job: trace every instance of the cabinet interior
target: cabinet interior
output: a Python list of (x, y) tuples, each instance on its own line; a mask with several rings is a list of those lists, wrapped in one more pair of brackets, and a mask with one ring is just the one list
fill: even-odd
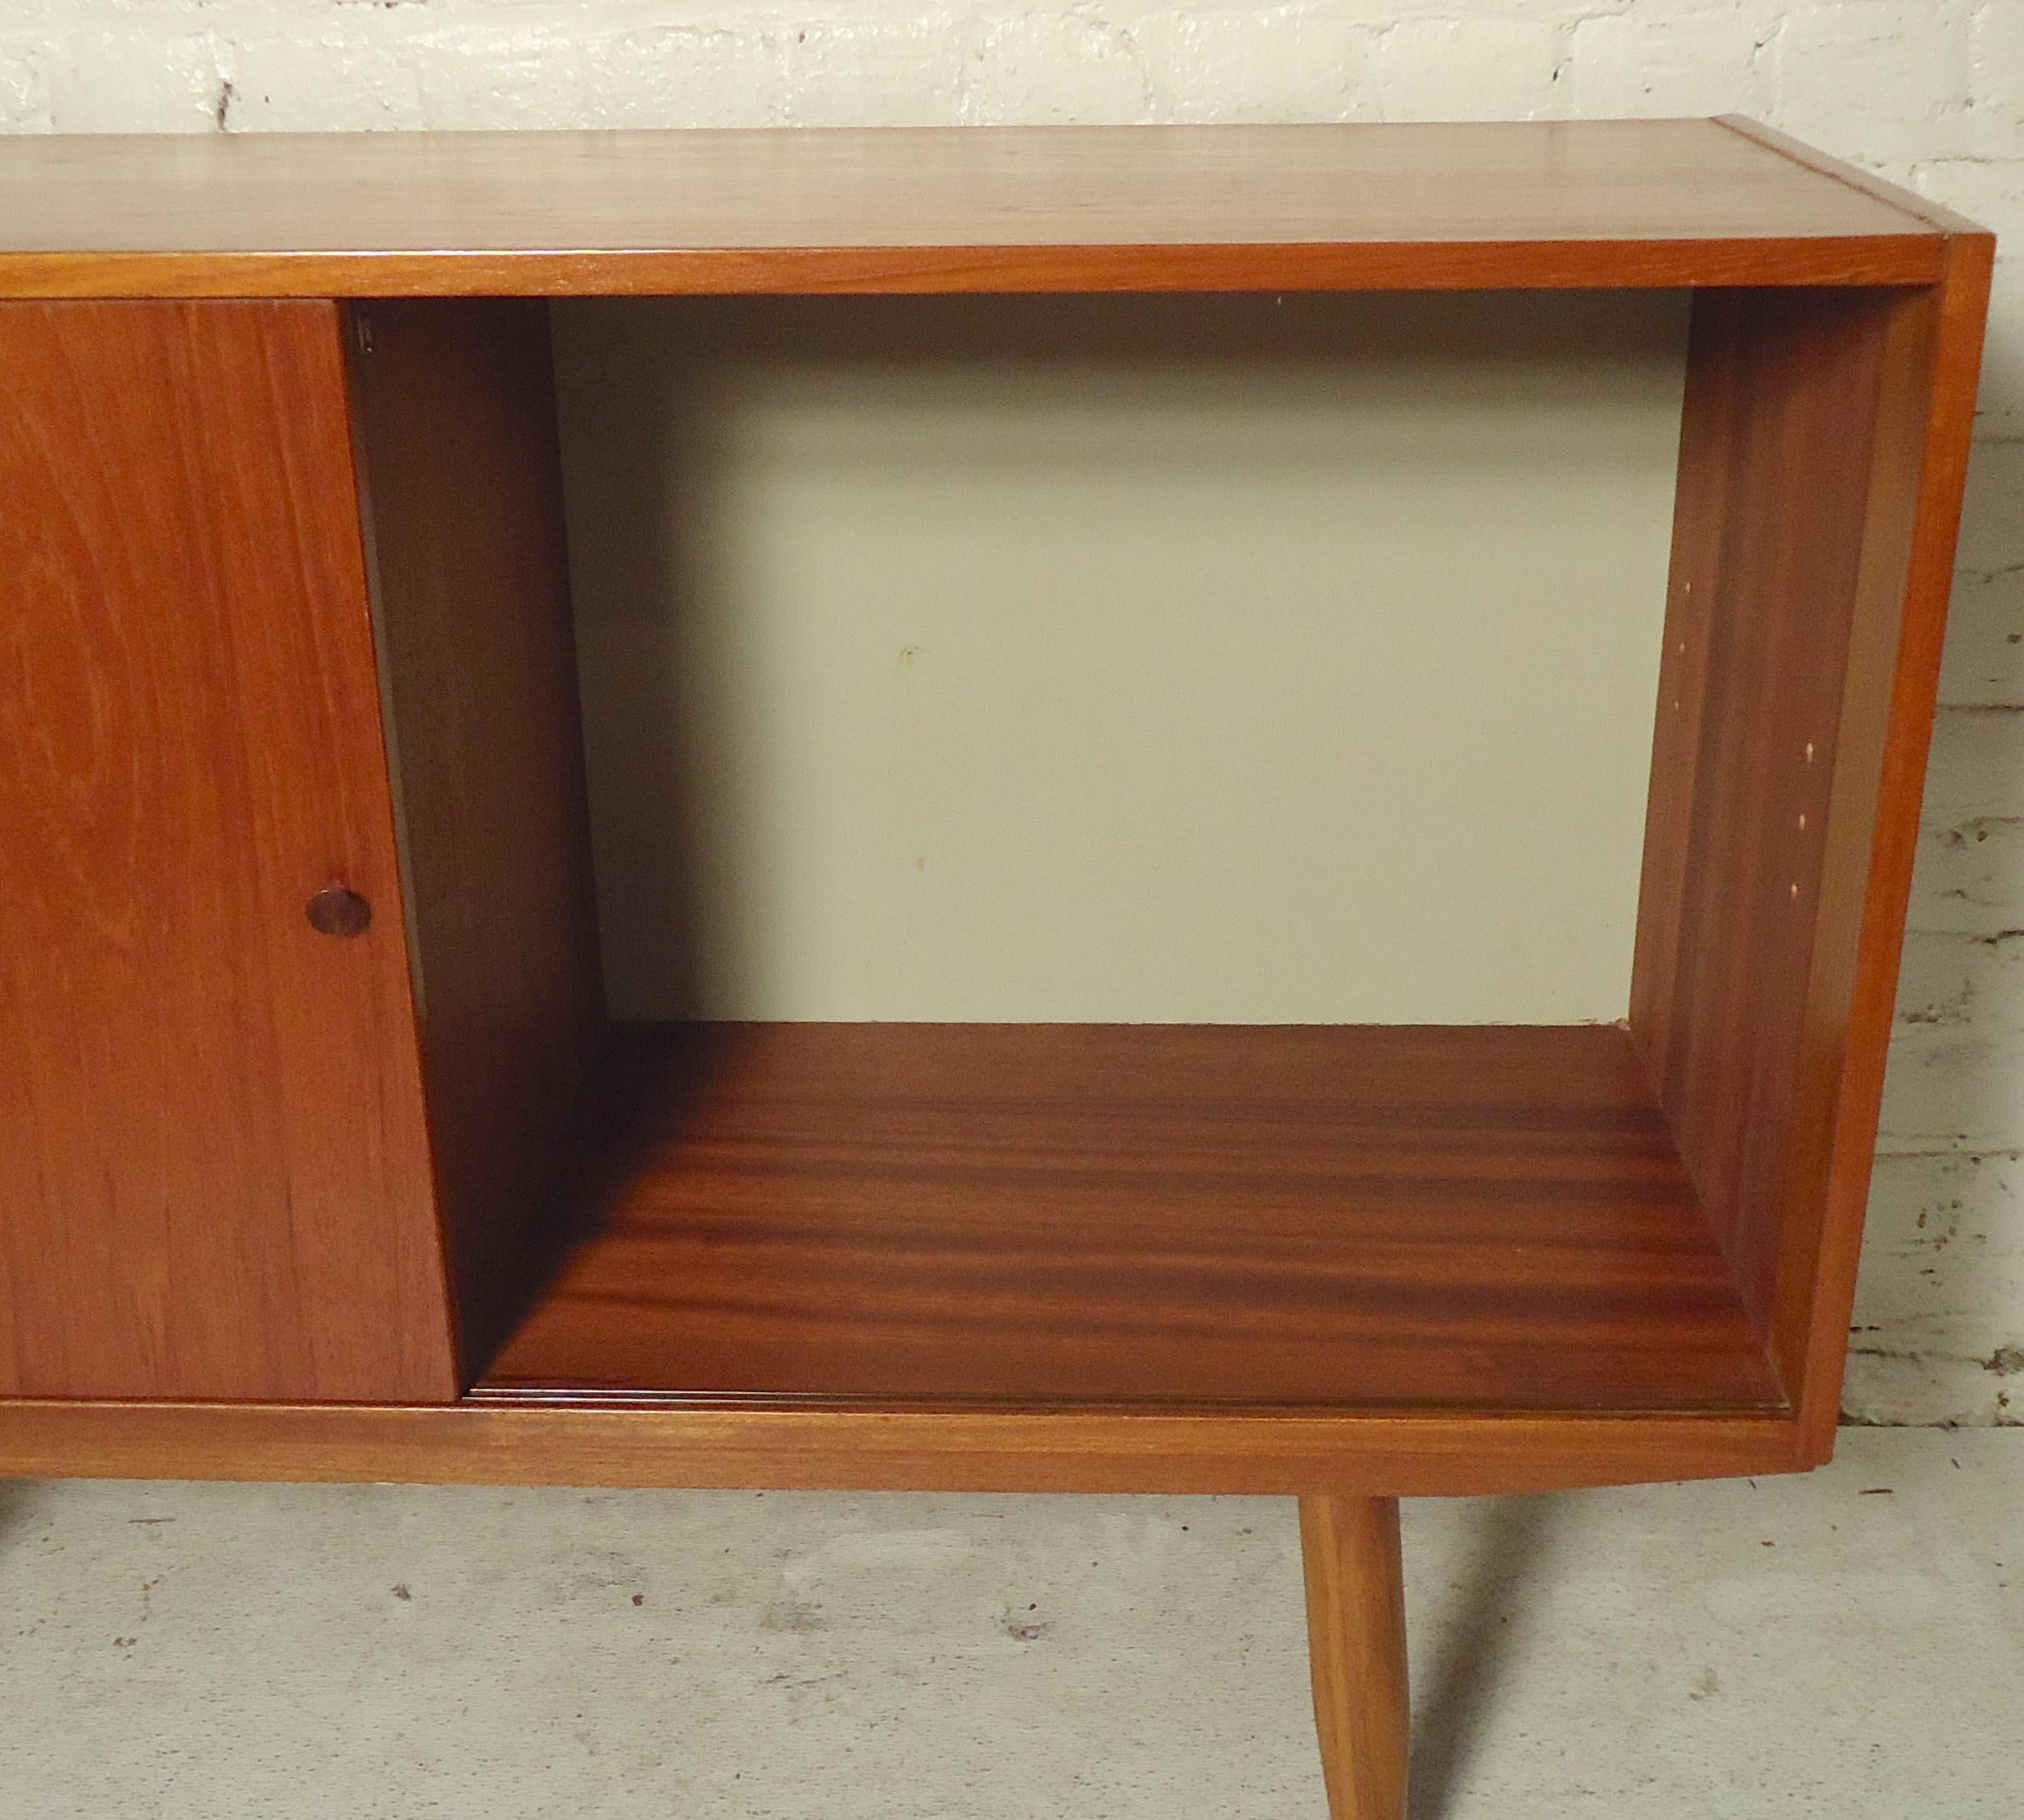
[[(1780, 1410), (1787, 1401), (1773, 1307), (1784, 1253), (1770, 1179), (1783, 1169), (1870, 465), (1845, 461), (1848, 411), (1878, 411), (1892, 293), (1704, 293), (1604, 296), (748, 300), (541, 304), (376, 302), (359, 396), (428, 1078), (471, 1393), (482, 1399), (781, 1399), (930, 1407)], [(1743, 1041), (1758, 1064), (1714, 1082), (1712, 1058)]]

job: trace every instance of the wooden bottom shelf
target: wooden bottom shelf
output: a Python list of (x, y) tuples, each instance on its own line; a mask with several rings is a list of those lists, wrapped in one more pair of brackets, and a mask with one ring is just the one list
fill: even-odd
[(1744, 1414), (1783, 1411), (1785, 1403), (1623, 1031), (1615, 1029), (885, 1025), (640, 1025), (615, 1036), (587, 1237), (569, 1258), (471, 1393), (476, 1401), (760, 1404), (1039, 1412), (1096, 1409)]

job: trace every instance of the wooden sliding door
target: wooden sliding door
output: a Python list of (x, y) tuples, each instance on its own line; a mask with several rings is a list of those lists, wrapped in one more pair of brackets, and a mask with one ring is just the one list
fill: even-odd
[(421, 1084), (418, 1037), (348, 425), (346, 318), (333, 302), (0, 303), (0, 1396), (449, 1401), (459, 1388)]

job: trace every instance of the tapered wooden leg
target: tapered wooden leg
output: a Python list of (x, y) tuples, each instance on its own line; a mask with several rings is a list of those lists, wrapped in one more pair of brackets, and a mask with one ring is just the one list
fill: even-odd
[(1314, 1706), (1331, 1820), (1405, 1820), (1409, 1723), (1398, 1503), (1395, 1498), (1307, 1497), (1299, 1500)]

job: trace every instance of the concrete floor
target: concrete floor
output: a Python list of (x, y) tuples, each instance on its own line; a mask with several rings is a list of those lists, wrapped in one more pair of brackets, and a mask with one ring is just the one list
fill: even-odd
[[(62, 1483), (0, 1485), (0, 1813), (6, 1820), (509, 1819), (640, 1815), (660, 1820), (1320, 1820), (1325, 1811), (1307, 1706), (1301, 1590), (1291, 1504), (1257, 1500), (902, 1497)], [(1813, 1477), (1406, 1506), (1417, 1727), (1415, 1812), (1430, 1820), (1620, 1820), (1639, 1816), (1917, 1820), (2024, 1814), (2024, 1432), (1853, 1431), (1834, 1469)]]

